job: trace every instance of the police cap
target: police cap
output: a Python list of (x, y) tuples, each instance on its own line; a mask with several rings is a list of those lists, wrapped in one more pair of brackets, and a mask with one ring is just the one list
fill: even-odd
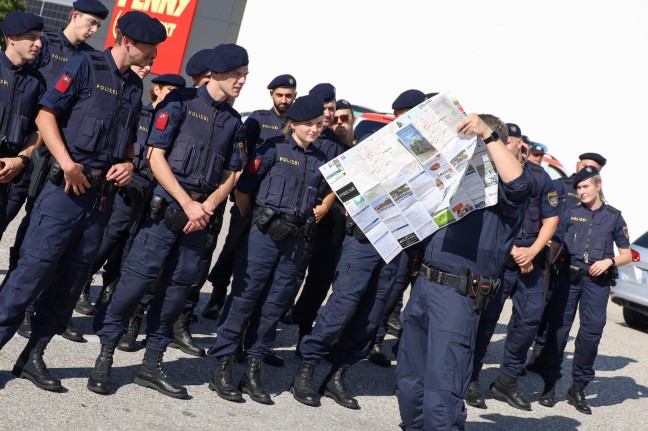
[(506, 123), (508, 134), (509, 137), (522, 138), (522, 134), (521, 130), (517, 124), (511, 123)]
[(530, 145), (530, 141), (528, 137), (526, 135), (522, 135), (521, 138), (522, 140), (525, 144)]
[(320, 97), (312, 95), (298, 97), (286, 112), (286, 117), (291, 120), (300, 122), (301, 121), (305, 121), (313, 119), (323, 115), (323, 101)]
[(534, 154), (543, 154), (545, 153), (545, 149), (542, 145), (535, 143), (533, 143), (530, 147), (530, 152)]
[(592, 166), (586, 166), (575, 174), (574, 177), (573, 188), (576, 189), (579, 183), (583, 181), (593, 177), (599, 175), (599, 171), (596, 167)]
[(13, 36), (22, 34), (32, 30), (42, 31), (44, 28), (44, 22), (43, 18), (35, 14), (18, 11), (14, 11), (6, 15), (5, 18), (0, 25), (0, 29), (5, 36)]
[(213, 50), (214, 49), (203, 49), (197, 52), (192, 56), (191, 56), (186, 65), (186, 74), (190, 76), (196, 76), (201, 74), (206, 71), (210, 70), (209, 63)]
[(270, 90), (277, 88), (296, 88), (297, 85), (296, 80), (292, 75), (288, 74), (284, 74), (276, 77), (268, 84), (267, 88)]
[(212, 51), (209, 69), (217, 73), (221, 73), (231, 71), (249, 64), (248, 54), (245, 48), (235, 44), (218, 44)]
[(579, 156), (580, 161), (581, 160), (591, 160), (595, 162), (601, 166), (601, 167), (605, 166), (605, 165), (607, 161), (604, 157), (597, 153), (593, 153), (591, 152), (589, 153), (584, 153)]
[(135, 41), (148, 44), (156, 45), (167, 39), (167, 33), (165, 27), (159, 20), (139, 11), (129, 11), (117, 20), (117, 26), (123, 35), (127, 36)]
[(72, 3), (73, 8), (81, 12), (91, 14), (103, 20), (107, 17), (109, 13), (109, 9), (102, 4), (99, 0), (78, 0)]
[(158, 76), (152, 80), (153, 84), (166, 84), (174, 86), (180, 88), (185, 88), (186, 84), (185, 80), (182, 76), (175, 74), (165, 74)]
[(319, 83), (312, 88), (309, 92), (309, 95), (318, 97), (324, 101), (322, 102), (328, 102), (336, 99), (336, 89), (332, 84), (328, 83)]
[(353, 108), (350, 102), (344, 99), (341, 99), (336, 101), (336, 110), (344, 109), (353, 110)]
[(409, 109), (414, 107), (426, 100), (426, 95), (422, 91), (414, 89), (410, 89), (403, 92), (396, 98), (392, 104), (392, 109), (398, 110), (403, 109)]

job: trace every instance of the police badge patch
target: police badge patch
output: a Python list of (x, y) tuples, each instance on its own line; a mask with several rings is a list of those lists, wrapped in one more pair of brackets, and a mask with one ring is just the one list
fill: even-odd
[(548, 196), (548, 201), (551, 206), (556, 207), (558, 206), (558, 196), (556, 191), (555, 191), (548, 193), (547, 198)]
[(166, 129), (169, 117), (169, 116), (168, 112), (160, 112), (156, 121), (155, 124), (156, 129), (164, 131)]
[(63, 74), (58, 81), (54, 88), (59, 92), (62, 93), (66, 93), (73, 81), (73, 78), (66, 74)]
[(625, 237), (629, 239), (629, 233), (628, 228), (629, 227), (625, 226), (623, 228), (623, 233)]

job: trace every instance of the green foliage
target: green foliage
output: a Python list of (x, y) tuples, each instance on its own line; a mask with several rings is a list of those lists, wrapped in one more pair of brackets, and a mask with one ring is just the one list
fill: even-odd
[[(20, 11), (25, 11), (26, 5), (26, 0), (0, 0), (0, 22), (2, 22), (7, 14), (13, 11), (22, 10)], [(3, 51), (5, 47), (5, 40), (4, 36), (0, 38), (0, 47)]]

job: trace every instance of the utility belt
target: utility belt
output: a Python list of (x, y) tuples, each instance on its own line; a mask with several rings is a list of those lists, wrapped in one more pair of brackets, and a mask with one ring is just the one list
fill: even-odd
[(355, 237), (358, 241), (366, 243), (368, 240), (366, 236), (362, 230), (358, 226), (351, 217), (347, 217), (345, 229), (347, 235)]
[(259, 206), (254, 209), (253, 215), (252, 224), (256, 224), (261, 232), (266, 233), (275, 241), (281, 241), (290, 236), (311, 240), (315, 225), (315, 220), (313, 216), (306, 218), (288, 214), (282, 213), (272, 208)]
[[(532, 260), (534, 267), (538, 267), (545, 268), (547, 262), (547, 258), (546, 249), (544, 249), (536, 255)], [(512, 271), (520, 271), (520, 267), (515, 261), (510, 254), (505, 265), (506, 269)]]
[(604, 273), (598, 276), (592, 276), (589, 272), (589, 267), (586, 268), (577, 266), (572, 264), (569, 268), (570, 282), (576, 284), (580, 282), (583, 277), (587, 277), (594, 281), (601, 282), (608, 282), (612, 287), (616, 286), (617, 282), (618, 274), (618, 267), (614, 266), (609, 267)]
[[(90, 185), (90, 187), (97, 191), (96, 199), (93, 206), (93, 209), (101, 211), (107, 210), (106, 197), (113, 193), (118, 189), (114, 182), (106, 179), (107, 170), (92, 168), (84, 166), (83, 173)], [(53, 184), (60, 187), (65, 184), (64, 174), (60, 164), (53, 158), (51, 158), (51, 165), (48, 178)]]
[[(185, 212), (181, 209), (177, 209), (169, 205), (168, 201), (161, 195), (154, 194), (151, 199), (149, 206), (148, 216), (151, 221), (156, 222), (163, 220), (168, 229), (173, 232), (179, 232), (183, 230), (189, 220)], [(190, 197), (194, 200), (201, 203), (207, 198), (208, 194), (203, 194), (195, 192), (189, 192)], [(214, 212), (207, 227), (209, 229), (216, 225), (220, 216), (218, 212)], [(197, 199), (203, 199), (202, 201)]]
[(433, 282), (454, 288), (460, 294), (475, 299), (474, 310), (479, 312), (484, 310), (489, 302), (493, 299), (499, 288), (500, 284), (500, 280), (482, 276), (478, 274), (472, 273), (466, 268), (462, 268), (460, 275), (456, 275), (444, 272), (434, 268), (431, 268), (424, 264), (421, 264), (420, 271), (420, 275)]

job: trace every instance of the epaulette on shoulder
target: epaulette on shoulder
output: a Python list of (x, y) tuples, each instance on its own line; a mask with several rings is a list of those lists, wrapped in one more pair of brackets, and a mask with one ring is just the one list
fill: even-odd
[(577, 209), (582, 207), (583, 206), (579, 203), (577, 203), (570, 207), (570, 209)]
[(621, 214), (621, 211), (610, 205), (606, 205), (606, 209), (613, 214)]
[(256, 111), (253, 112), (257, 114), (260, 116), (270, 116), (270, 112), (267, 110), (258, 110)]

